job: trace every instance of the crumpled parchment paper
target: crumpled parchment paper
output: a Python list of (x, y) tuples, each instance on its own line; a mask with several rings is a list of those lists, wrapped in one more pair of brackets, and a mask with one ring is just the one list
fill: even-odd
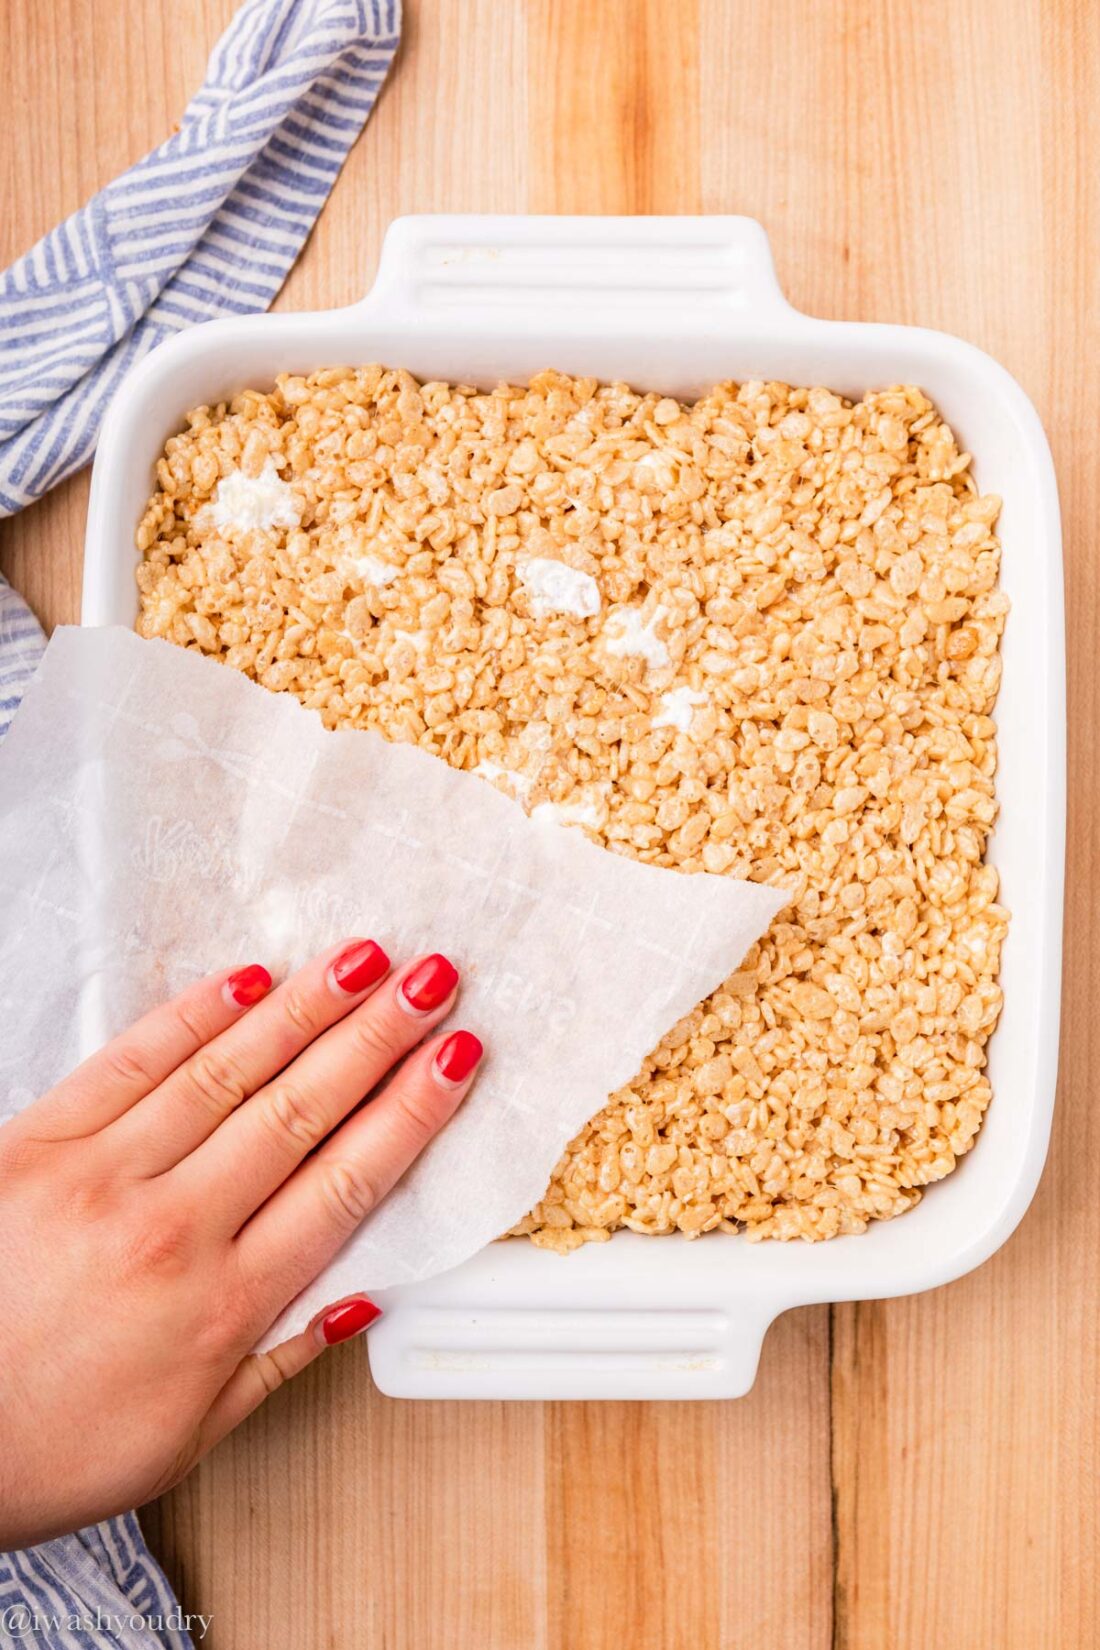
[(194, 654), (117, 629), (58, 631), (0, 753), (0, 1117), (11, 1114), (66, 1073), (85, 1054), (202, 972), (253, 960), (283, 972), (343, 937), (374, 936), (397, 962), (425, 949), (445, 952), (461, 970), (463, 985), (454, 1020), (482, 1035), (488, 1055), (474, 1090), (455, 1118), (320, 1278), (286, 1310), (265, 1345), (296, 1332), (323, 1306), (352, 1292), (420, 1280), (460, 1263), (505, 1230), (537, 1201), (564, 1146), (676, 1021), (732, 971), (785, 902), (783, 892), (740, 880), (655, 869), (598, 848), (578, 829), (533, 820), (492, 786), (416, 749), (361, 731), (326, 732), (316, 714)]

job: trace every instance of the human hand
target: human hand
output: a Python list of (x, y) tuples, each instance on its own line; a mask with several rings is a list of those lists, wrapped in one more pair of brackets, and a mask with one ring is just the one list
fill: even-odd
[(418, 958), (387, 979), (390, 961), (373, 941), (354, 941), (317, 958), (277, 988), (259, 965), (209, 977), (143, 1018), (0, 1131), (0, 1549), (29, 1545), (140, 1504), (169, 1488), (268, 1395), (331, 1344), (365, 1328), (379, 1310), (362, 1296), (326, 1311), (303, 1333), (262, 1355), (249, 1352), (284, 1307), (313, 1280), (456, 1109), (473, 1080), (482, 1044), (467, 1030), (425, 1039), (454, 1002), (459, 976), (441, 955)]

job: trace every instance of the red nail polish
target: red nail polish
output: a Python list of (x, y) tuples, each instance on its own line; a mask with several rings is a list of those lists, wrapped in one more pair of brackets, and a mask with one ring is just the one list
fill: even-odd
[(332, 1345), (346, 1340), (362, 1332), (381, 1316), (382, 1309), (366, 1298), (360, 1298), (348, 1302), (332, 1310), (321, 1321), (320, 1327), (322, 1336), (326, 1344)]
[(365, 940), (352, 945), (338, 957), (332, 966), (332, 975), (340, 989), (349, 995), (361, 993), (382, 978), (391, 966), (388, 956), (374, 940)]
[(440, 954), (433, 954), (422, 961), (402, 983), (400, 991), (407, 1004), (416, 1011), (422, 1013), (428, 1012), (438, 1007), (450, 997), (458, 982), (458, 973), (449, 960)]
[(261, 965), (250, 965), (231, 974), (225, 982), (224, 990), (235, 1005), (243, 1007), (250, 1006), (260, 1000), (271, 988), (272, 978), (268, 970)]
[(435, 1057), (434, 1064), (439, 1075), (450, 1084), (458, 1085), (468, 1077), (477, 1065), (483, 1055), (483, 1045), (476, 1035), (466, 1030), (458, 1030), (444, 1041)]

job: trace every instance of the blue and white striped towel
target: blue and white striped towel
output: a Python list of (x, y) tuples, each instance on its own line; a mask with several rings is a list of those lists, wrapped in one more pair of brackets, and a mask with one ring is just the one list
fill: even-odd
[(127, 369), (167, 337), (196, 321), (265, 309), (277, 294), (371, 109), (396, 50), (400, 20), (399, 0), (247, 0), (210, 57), (206, 82), (187, 107), (177, 132), (50, 233), (0, 277), (0, 515), (14, 513), (90, 459), (105, 408)]
[(31, 611), (9, 584), (0, 575), (0, 739), (5, 734), (45, 648), (45, 635)]
[[(164, 339), (195, 321), (265, 309), (279, 290), (372, 107), (399, 43), (400, 0), (246, 0), (210, 57), (206, 80), (187, 108), (176, 133), (39, 242), (0, 277), (0, 517), (12, 514), (90, 459), (107, 403), (127, 369)], [(0, 650), (0, 735), (11, 720), (23, 667)], [(0, 611), (10, 640), (33, 626), (0, 579)]]
[[(399, 43), (400, 0), (246, 0), (211, 56), (205, 82), (188, 106), (175, 134), (43, 239), (0, 277), (0, 517), (13, 514), (90, 459), (107, 403), (127, 370), (164, 339), (196, 321), (266, 309), (283, 283), (372, 107)], [(74, 1650), (103, 1646), (184, 1650), (192, 1643), (171, 1590), (149, 1553), (133, 1514), (23, 1552), (0, 1554), (0, 1644), (33, 1643)], [(0, 738), (6, 730), (46, 641), (30, 610), (0, 576)]]
[(212, 1618), (182, 1609), (144, 1541), (135, 1515), (131, 1513), (87, 1528), (71, 1536), (24, 1551), (0, 1553), (0, 1646), (21, 1650), (96, 1650), (109, 1646), (124, 1650), (191, 1650), (204, 1639)]

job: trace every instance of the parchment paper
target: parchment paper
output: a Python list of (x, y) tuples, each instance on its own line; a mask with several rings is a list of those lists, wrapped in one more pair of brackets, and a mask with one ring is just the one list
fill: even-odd
[(314, 713), (190, 652), (115, 629), (58, 631), (0, 753), (0, 1116), (11, 1114), (143, 1011), (206, 971), (252, 960), (281, 973), (345, 936), (374, 936), (397, 962), (423, 949), (444, 951), (461, 970), (463, 986), (454, 1020), (479, 1031), (489, 1052), (475, 1089), (449, 1126), (316, 1283), (286, 1311), (266, 1345), (298, 1330), (322, 1307), (346, 1294), (425, 1278), (460, 1263), (506, 1229), (537, 1201), (564, 1146), (677, 1020), (733, 970), (785, 901), (781, 891), (729, 878), (654, 869), (596, 847), (577, 829), (536, 821), (488, 784), (420, 751), (365, 732), (327, 732)]

